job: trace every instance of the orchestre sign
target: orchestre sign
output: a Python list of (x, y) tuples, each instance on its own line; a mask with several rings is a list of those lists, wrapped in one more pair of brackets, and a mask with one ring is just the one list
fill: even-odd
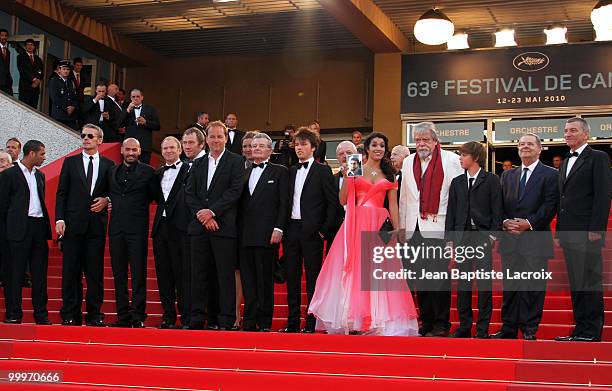
[[(442, 143), (462, 142), (473, 141), (483, 141), (484, 131), (485, 125), (484, 120), (480, 122), (453, 122), (435, 123), (437, 136)], [(407, 139), (409, 144), (414, 144), (412, 133), (412, 127), (415, 123), (407, 124)]]
[[(537, 134), (542, 139), (563, 139), (566, 119), (537, 119), (533, 120), (515, 120), (504, 122), (496, 122), (494, 126), (494, 139), (496, 142), (503, 141), (510, 141), (519, 140), (522, 134), (529, 133)], [(591, 127), (590, 137), (603, 137), (607, 138), (612, 137), (612, 117), (593, 117), (589, 118), (585, 118)]]
[(590, 118), (585, 118), (589, 124), (591, 130), (589, 136), (594, 137), (612, 138), (612, 117), (592, 117)]
[(468, 51), (403, 55), (402, 60), (402, 81), (401, 112), (408, 115), (420, 113), (543, 108), (612, 105), (612, 42), (521, 48), (510, 48)]

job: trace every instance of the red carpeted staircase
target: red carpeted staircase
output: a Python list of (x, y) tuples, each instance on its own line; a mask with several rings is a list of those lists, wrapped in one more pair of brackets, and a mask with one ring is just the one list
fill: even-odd
[[(158, 390), (225, 390), (348, 389), (357, 390), (366, 389), (403, 390), (408, 388), (449, 390), (509, 390), (612, 389), (612, 342), (591, 343), (563, 343), (550, 341), (554, 336), (569, 334), (573, 322), (570, 297), (567, 292), (564, 261), (558, 250), (548, 269), (555, 273), (556, 290), (547, 294), (544, 315), (538, 334), (539, 341), (351, 336), (173, 330), (154, 329), (160, 323), (162, 311), (157, 290), (152, 252), (149, 257), (148, 280), (147, 330), (61, 326), (58, 312), (61, 305), (61, 252), (53, 245), (50, 251), (49, 268), (49, 313), (53, 326), (33, 326), (30, 290), (24, 289), (24, 325), (0, 325), (0, 377), (6, 378), (8, 371), (62, 371), (62, 383), (54, 384), (0, 382), (0, 388), (28, 389), (115, 390), (137, 389)], [(612, 268), (612, 239), (608, 238), (609, 243), (604, 253), (604, 269), (606, 318), (604, 340), (612, 341), (612, 295), (610, 291)], [(103, 307), (107, 323), (115, 320), (113, 280), (107, 251), (105, 261), (105, 303)], [(283, 327), (287, 313), (285, 286), (276, 284), (273, 329)], [(495, 292), (493, 301), (494, 309), (491, 332), (500, 328), (501, 292)], [(451, 321), (457, 324), (454, 295)], [(54, 205), (54, 195), (48, 195), (48, 205)], [(53, 184), (53, 169), (59, 173), (59, 168), (49, 167)], [(4, 306), (4, 298), (0, 295), (0, 306)]]

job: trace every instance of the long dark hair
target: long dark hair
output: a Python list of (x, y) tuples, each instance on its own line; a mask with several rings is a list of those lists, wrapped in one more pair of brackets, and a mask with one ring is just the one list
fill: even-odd
[(374, 138), (381, 138), (384, 142), (385, 152), (383, 157), (380, 163), (381, 170), (385, 176), (387, 180), (391, 182), (395, 182), (395, 171), (389, 158), (390, 155), (388, 139), (386, 135), (380, 132), (373, 132), (365, 139), (364, 144), (364, 151), (365, 155), (369, 158), (368, 153), (369, 147), (371, 143)]

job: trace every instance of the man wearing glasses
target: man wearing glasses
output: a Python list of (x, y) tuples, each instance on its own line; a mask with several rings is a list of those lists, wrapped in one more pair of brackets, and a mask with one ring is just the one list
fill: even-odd
[(64, 161), (60, 175), (56, 201), (56, 233), (63, 238), (62, 291), (63, 304), (60, 312), (63, 325), (74, 326), (83, 324), (81, 309), (83, 297), (82, 275), (84, 271), (87, 284), (86, 303), (86, 325), (104, 327), (104, 314), (100, 312), (103, 300), (103, 262), (107, 223), (108, 187), (108, 175), (114, 164), (111, 160), (101, 156), (98, 151), (99, 146), (103, 141), (103, 130), (96, 125), (86, 124), (81, 132), (83, 150), (80, 154), (68, 157)]

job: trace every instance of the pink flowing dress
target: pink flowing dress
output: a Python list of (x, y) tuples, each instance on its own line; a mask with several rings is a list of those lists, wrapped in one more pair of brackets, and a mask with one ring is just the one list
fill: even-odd
[[(386, 218), (390, 217), (388, 210), (383, 206), (388, 189), (397, 189), (397, 184), (384, 179), (373, 183), (361, 177), (356, 178), (346, 178), (348, 189), (347, 206), (345, 220), (335, 237), (317, 280), (315, 291), (308, 310), (317, 318), (317, 329), (336, 334), (347, 334), (354, 331), (375, 335), (414, 336), (418, 335), (417, 314), (410, 291), (404, 279), (392, 280), (388, 279), (378, 280), (371, 278), (373, 270), (378, 268), (388, 272), (396, 272), (402, 269), (402, 262), (394, 257), (386, 259), (380, 264), (372, 262), (371, 252), (372, 246), (385, 246), (378, 233)], [(386, 246), (395, 246), (395, 241), (391, 240)]]

